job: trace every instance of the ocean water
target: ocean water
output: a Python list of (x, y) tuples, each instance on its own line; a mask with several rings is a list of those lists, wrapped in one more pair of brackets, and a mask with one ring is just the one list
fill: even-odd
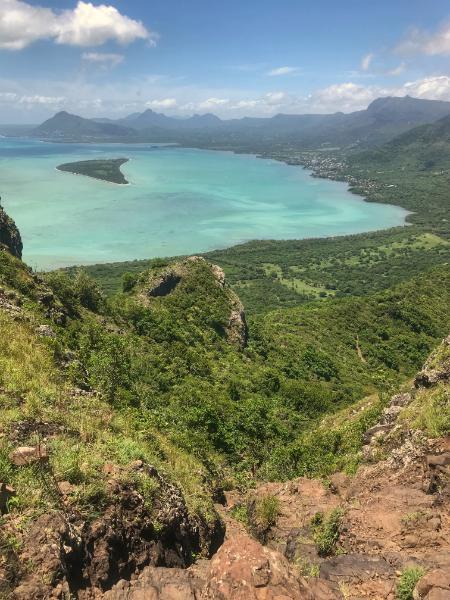
[[(347, 191), (347, 184), (313, 178), (302, 168), (246, 155), (163, 146), (141, 145), (57, 144), (2, 138), (0, 142), (0, 193), (4, 207), (20, 228), (24, 244), (24, 258), (33, 268), (46, 269), (69, 265), (128, 260), (202, 252), (254, 239), (294, 239), (356, 233), (403, 225), (407, 212), (399, 207), (365, 202)], [(121, 186), (55, 170), (60, 163), (104, 157), (109, 158), (129, 157), (130, 161), (121, 167), (131, 185)]]

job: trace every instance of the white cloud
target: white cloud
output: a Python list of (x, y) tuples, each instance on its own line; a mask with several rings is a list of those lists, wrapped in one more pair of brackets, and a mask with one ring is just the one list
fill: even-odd
[(120, 64), (124, 61), (124, 57), (122, 54), (112, 53), (86, 52), (82, 54), (82, 59), (88, 62), (100, 64), (100, 65), (114, 67)]
[(230, 100), (226, 98), (220, 98), (212, 97), (203, 101), (198, 104), (198, 109), (203, 110), (213, 110), (218, 107), (222, 107), (228, 105), (230, 102)]
[(450, 55), (450, 21), (443, 23), (438, 31), (432, 32), (421, 30), (417, 28), (411, 29), (407, 35), (396, 48), (397, 52), (405, 54), (422, 54), (431, 56), (440, 55)]
[(115, 41), (123, 45), (139, 39), (147, 39), (150, 43), (155, 42), (155, 34), (149, 32), (143, 24), (120, 13), (115, 7), (102, 4), (96, 6), (89, 2), (79, 1), (74, 9), (56, 12), (48, 8), (33, 6), (21, 0), (1, 0), (0, 7), (0, 49), (13, 50), (20, 50), (41, 39), (51, 39), (60, 44), (66, 44), (74, 46), (99, 46), (110, 40)]
[(256, 107), (260, 104), (260, 101), (256, 99), (252, 99), (254, 100), (240, 100), (232, 105), (231, 109), (252, 109)]
[(18, 100), (19, 104), (32, 105), (44, 105), (53, 108), (62, 106), (67, 100), (65, 97), (61, 96), (58, 97), (50, 96), (34, 95), (32, 96), (21, 96)]
[(0, 92), (0, 102), (13, 102), (17, 99), (17, 95), (16, 93), (8, 92)]
[(298, 72), (300, 68), (296, 67), (284, 66), (282, 67), (277, 68), (270, 70), (267, 74), (267, 75), (272, 76), (280, 76), (293, 74)]
[(266, 93), (250, 92), (235, 88), (204, 88), (187, 85), (168, 79), (107, 82), (99, 86), (97, 81), (86, 81), (82, 79), (61, 81), (41, 80), (8, 80), (0, 78), (0, 122), (40, 122), (62, 109), (86, 117), (120, 117), (132, 112), (142, 111), (149, 107), (161, 112), (186, 116), (196, 113), (212, 112), (223, 118), (250, 116), (269, 116), (279, 113), (291, 114), (349, 112), (366, 108), (370, 102), (379, 97), (388, 96), (409, 96), (450, 101), (450, 76), (439, 75), (400, 83), (391, 79), (392, 84), (383, 86), (351, 79), (329, 86), (313, 90), (309, 93), (290, 94), (285, 91), (273, 90)]
[(414, 97), (441, 100), (450, 100), (450, 77), (446, 76), (436, 76), (405, 83), (401, 90), (405, 93)]
[(370, 67), (375, 55), (372, 53), (367, 53), (361, 60), (361, 64), (360, 66), (363, 71), (368, 71)]
[(282, 92), (269, 92), (264, 96), (263, 101), (270, 106), (278, 106), (288, 99), (288, 97), (286, 93)]
[(377, 95), (380, 95), (380, 90), (374, 86), (364, 86), (349, 82), (339, 84), (335, 84), (314, 92), (307, 97), (308, 104), (316, 110), (320, 112), (330, 112), (337, 111), (348, 112), (365, 108)]
[(166, 99), (148, 101), (145, 105), (147, 108), (166, 109), (172, 109), (177, 107), (177, 100), (174, 98), (164, 98)]
[(407, 63), (403, 62), (396, 67), (392, 69), (386, 71), (386, 74), (390, 76), (398, 76), (402, 74), (405, 70), (406, 68), (406, 64)]

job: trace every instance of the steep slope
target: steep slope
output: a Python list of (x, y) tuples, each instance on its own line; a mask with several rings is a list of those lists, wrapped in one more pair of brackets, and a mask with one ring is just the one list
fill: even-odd
[(416, 127), (394, 139), (382, 147), (357, 157), (358, 161), (372, 164), (373, 168), (389, 166), (390, 169), (402, 169), (427, 171), (431, 172), (440, 169), (448, 169), (450, 161), (450, 116), (446, 116), (434, 123)]
[[(173, 584), (170, 573), (152, 569), (159, 566), (182, 569), (192, 566), (198, 556), (210, 557), (224, 541), (224, 527), (213, 501), (223, 501), (226, 489), (252, 487), (260, 480), (283, 480), (301, 475), (324, 475), (337, 466), (355, 470), (363, 458), (360, 451), (367, 428), (377, 426), (385, 405), (387, 390), (399, 385), (414, 374), (438, 339), (450, 330), (448, 311), (450, 288), (448, 266), (440, 268), (386, 292), (365, 298), (337, 300), (267, 314), (246, 324), (241, 302), (227, 285), (221, 269), (196, 256), (174, 264), (154, 263), (150, 270), (126, 280), (126, 291), (108, 303), (94, 282), (80, 271), (72, 278), (60, 272), (38, 277), (5, 247), (0, 252), (0, 510), (0, 594), (24, 600), (31, 598), (97, 598), (109, 590), (125, 597), (139, 573), (162, 589)], [(247, 539), (224, 547), (204, 573), (200, 562), (177, 582), (192, 587), (194, 577), (202, 592), (220, 595), (228, 558), (234, 566), (225, 578), (237, 578), (226, 599), (242, 586), (242, 577), (251, 579), (255, 595), (299, 589), (316, 599), (339, 597), (338, 591), (305, 580), (277, 554), (270, 553)], [(345, 409), (349, 417), (367, 392), (374, 398), (351, 430), (339, 428)], [(444, 400), (432, 393), (422, 417), (428, 421)], [(274, 507), (269, 501), (263, 512), (267, 532), (272, 526)], [(427, 381), (432, 382), (441, 358), (433, 358), (427, 366)], [(254, 580), (252, 566), (264, 560), (264, 578)], [(239, 565), (238, 554), (245, 548), (247, 564)], [(320, 421), (326, 417), (331, 425), (320, 432)]]
[(6, 247), (16, 258), (21, 258), (23, 245), (22, 244), (20, 233), (12, 219), (8, 216), (0, 204), (0, 245)]

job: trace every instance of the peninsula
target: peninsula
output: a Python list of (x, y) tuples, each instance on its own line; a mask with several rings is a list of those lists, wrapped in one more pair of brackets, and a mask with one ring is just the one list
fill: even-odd
[(68, 172), (79, 175), (82, 175), (118, 184), (127, 184), (129, 183), (124, 176), (120, 168), (123, 164), (129, 160), (128, 158), (119, 158), (117, 159), (103, 159), (80, 161), (62, 164), (57, 167), (57, 170)]

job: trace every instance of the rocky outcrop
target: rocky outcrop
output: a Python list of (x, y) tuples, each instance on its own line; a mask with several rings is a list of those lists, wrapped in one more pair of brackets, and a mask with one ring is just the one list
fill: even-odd
[(190, 569), (186, 571), (179, 569), (166, 569), (147, 567), (133, 582), (121, 581), (104, 596), (105, 600), (282, 600), (336, 600), (342, 596), (334, 592), (327, 582), (316, 579), (306, 580), (298, 575), (297, 569), (288, 562), (280, 553), (265, 547), (247, 535), (243, 534), (228, 540), (220, 549), (209, 564), (203, 565), (203, 569)]
[(420, 580), (414, 589), (413, 596), (414, 600), (448, 600), (450, 597), (450, 570), (436, 569), (425, 574)]
[(228, 308), (228, 320), (224, 328), (224, 332), (229, 343), (241, 349), (246, 347), (248, 339), (248, 330), (245, 315), (244, 307), (239, 298), (226, 284), (224, 271), (217, 265), (208, 263), (202, 256), (192, 256), (184, 260), (173, 264), (156, 273), (150, 272), (149, 279), (142, 285), (141, 298), (145, 301), (154, 298), (165, 298), (174, 292), (182, 282), (188, 282), (196, 265), (206, 268), (217, 286), (223, 290), (223, 299)]
[(204, 584), (201, 580), (194, 576), (188, 570), (178, 569), (169, 569), (161, 567), (146, 567), (138, 578), (133, 581), (122, 580), (111, 590), (105, 593), (103, 597), (104, 600), (200, 600), (200, 595)]
[(7, 248), (11, 254), (20, 259), (22, 256), (22, 251), (23, 247), (20, 232), (12, 219), (5, 213), (4, 209), (0, 205), (0, 244)]
[[(216, 550), (223, 540), (223, 528), (218, 518), (208, 525), (188, 511), (182, 492), (154, 468), (139, 460), (126, 467), (119, 467), (112, 464), (105, 465), (104, 471), (109, 477), (107, 485), (107, 495), (101, 515), (92, 520), (85, 520), (70, 511), (70, 495), (73, 487), (67, 482), (60, 482), (59, 489), (61, 511), (40, 516), (33, 524), (22, 544), (20, 559), (22, 565), (33, 564), (33, 570), (21, 569), (14, 595), (17, 600), (28, 600), (32, 598), (50, 598), (61, 599), (75, 594), (78, 599), (88, 599), (100, 597), (120, 580), (129, 580), (134, 574), (142, 573), (146, 566), (173, 568), (177, 570), (186, 569), (193, 561), (193, 557), (204, 552), (207, 556)], [(136, 486), (133, 480), (144, 477), (153, 479), (157, 489), (150, 505)]]
[(416, 377), (414, 382), (416, 388), (425, 387), (431, 387), (440, 382), (450, 382), (450, 334), (441, 344), (435, 352), (430, 357), (426, 362), (422, 370)]
[(148, 296), (153, 297), (164, 297), (171, 293), (182, 279), (182, 275), (175, 266), (164, 271), (150, 282), (147, 292)]
[(263, 546), (248, 536), (242, 535), (226, 542), (212, 560), (208, 574), (208, 582), (201, 598), (215, 600), (275, 600), (283, 598), (305, 600), (332, 600), (338, 597), (324, 581), (313, 581), (311, 585), (298, 575), (296, 571), (280, 553)]

